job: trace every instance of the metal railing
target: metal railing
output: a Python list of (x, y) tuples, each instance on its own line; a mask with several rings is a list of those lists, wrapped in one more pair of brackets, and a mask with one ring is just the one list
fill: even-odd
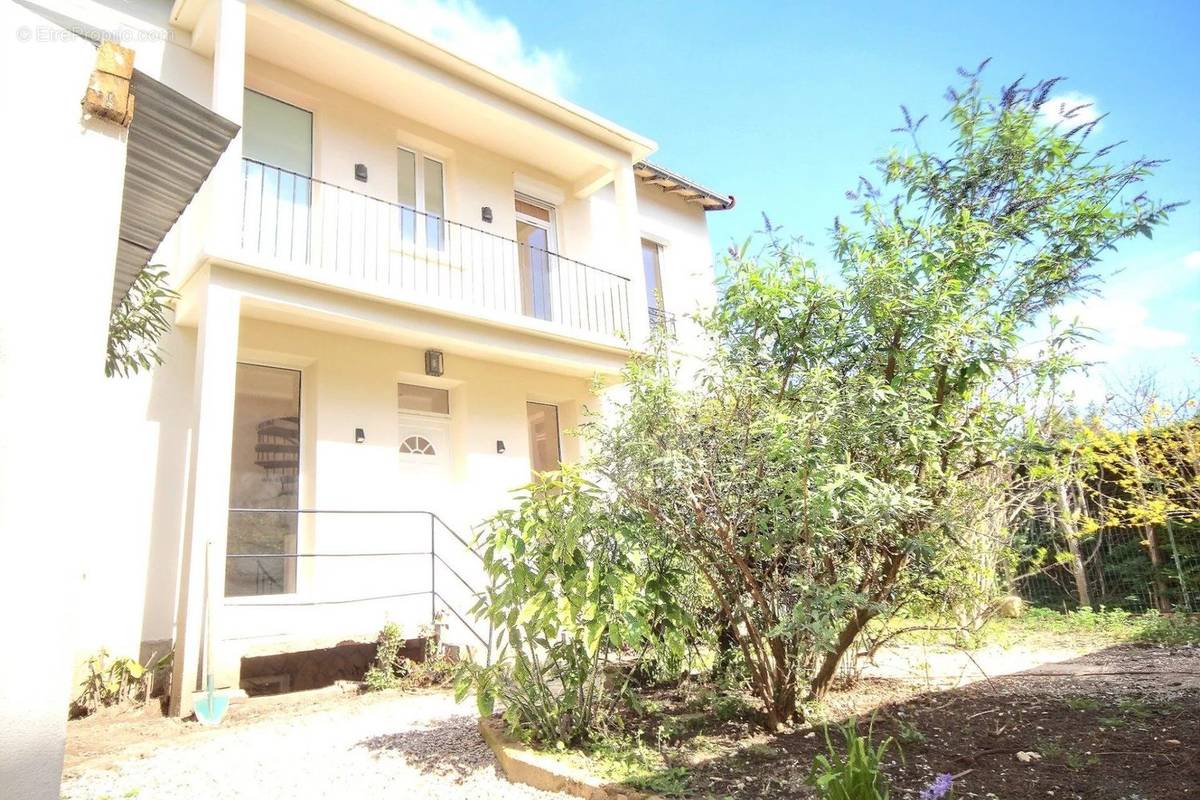
[[(239, 518), (255, 515), (294, 515), (297, 520), (292, 532), (299, 532), (299, 518), (353, 516), (389, 520), (426, 518), (429, 524), (409, 525), (407, 531), (389, 531), (421, 539), (421, 549), (337, 550), (338, 529), (327, 529), (327, 523), (313, 533), (318, 541), (330, 543), (330, 548), (320, 552), (239, 552), (226, 554), (227, 587), (226, 606), (289, 607), (335, 606), (429, 597), (430, 626), (437, 625), (440, 609), (451, 613), (485, 649), (490, 664), (493, 634), (490, 624), (485, 636), (468, 617), (469, 609), (457, 607), (439, 587), (438, 574), (451, 578), (474, 598), (480, 591), (446, 558), (447, 552), (438, 550), (438, 533), (448, 534), (456, 552), (469, 555), (472, 562), (482, 563), (482, 558), (469, 543), (434, 512), (413, 510), (362, 510), (231, 508), (229, 512), (231, 532)], [(319, 597), (319, 593), (327, 589), (319, 577), (300, 575), (295, 566), (301, 561), (326, 559), (373, 560), (375, 579), (380, 579), (379, 560), (429, 558), (428, 587), (413, 588), (403, 581), (416, 576), (392, 574), (390, 568), (382, 573), (384, 591), (370, 591), (370, 580), (354, 583), (360, 593), (366, 586), (366, 593), (349, 596)], [(239, 571), (242, 563), (254, 568), (254, 593), (230, 594), (228, 576)], [(295, 591), (298, 583), (304, 591)], [(366, 571), (359, 567), (355, 573)]]
[(488, 311), (540, 319), (576, 331), (617, 336), (629, 331), (629, 278), (502, 236), (396, 203), (392, 203), (252, 159), (243, 159), (242, 249), (301, 268), (310, 277), (336, 276), (416, 296)]
[(677, 335), (676, 330), (676, 315), (674, 314), (652, 306), (648, 306), (648, 312), (651, 329), (661, 329), (669, 336), (673, 338)]

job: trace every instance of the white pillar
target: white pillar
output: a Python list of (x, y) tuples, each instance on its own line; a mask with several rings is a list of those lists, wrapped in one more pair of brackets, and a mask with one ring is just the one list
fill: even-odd
[(638, 213), (636, 180), (631, 163), (622, 162), (615, 169), (614, 186), (618, 220), (617, 241), (615, 251), (618, 262), (631, 278), (629, 288), (630, 339), (633, 346), (640, 349), (649, 335), (649, 323), (645, 276), (641, 258), (641, 230)]
[[(201, 291), (195, 367), (193, 440), (190, 469), (191, 481), (188, 502), (188, 519), (185, 527), (177, 617), (170, 711), (171, 715), (188, 715), (192, 708), (192, 692), (200, 688), (203, 676), (199, 674), (206, 594), (212, 605), (213, 630), (209, 632), (216, 648), (224, 597), (224, 582), (240, 303), (239, 292), (221, 285), (210, 272)], [(205, 568), (206, 545), (211, 542), (211, 571)]]
[[(215, 0), (212, 110), (238, 125), (243, 124), (246, 46), (246, 0)], [(240, 247), (243, 180), (241, 176), (243, 134), (239, 131), (221, 156), (209, 179), (212, 228), (208, 240), (208, 251), (227, 255)]]

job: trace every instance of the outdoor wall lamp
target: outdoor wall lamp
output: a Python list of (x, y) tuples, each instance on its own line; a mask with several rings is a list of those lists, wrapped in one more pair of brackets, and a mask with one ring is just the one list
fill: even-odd
[(363, 182), (367, 182), (368, 178), (368, 170), (366, 165), (361, 163), (356, 163), (354, 166), (354, 177), (356, 181)]
[(505, 444), (503, 440), (496, 440), (496, 450), (497, 454), (503, 454), (506, 452), (506, 448)]
[(493, 222), (493, 212), (491, 207), (484, 206), (481, 210), (481, 217), (483, 222), (488, 223)]
[(365, 443), (365, 433), (363, 428), (355, 428), (354, 437), (355, 443), (360, 444)]
[(443, 375), (444, 369), (444, 357), (442, 351), (430, 349), (425, 352), (425, 372), (427, 376), (439, 377)]

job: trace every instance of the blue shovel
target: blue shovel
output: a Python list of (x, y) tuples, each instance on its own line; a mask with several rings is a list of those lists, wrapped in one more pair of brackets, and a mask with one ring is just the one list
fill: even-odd
[(229, 706), (229, 697), (214, 693), (214, 681), (212, 671), (211, 611), (209, 586), (210, 586), (209, 576), (211, 572), (211, 541), (206, 543), (205, 565), (206, 589), (205, 593), (204, 668), (206, 679), (206, 695), (194, 703), (194, 712), (198, 721), (203, 725), (214, 726), (219, 725)]

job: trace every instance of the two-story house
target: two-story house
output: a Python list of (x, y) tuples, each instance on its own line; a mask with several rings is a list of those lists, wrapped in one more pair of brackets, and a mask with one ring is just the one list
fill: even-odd
[(623, 364), (656, 324), (670, 327), (681, 350), (699, 347), (699, 332), (688, 316), (714, 302), (713, 259), (705, 213), (730, 207), (734, 200), (651, 163), (655, 142), (567, 102), (533, 91), (406, 31), (402, 19), (381, 19), (340, 0), (146, 0), (131, 10), (111, 5), (125, 24), (169, 34), (139, 52), (139, 67), (242, 128), (152, 261), (167, 266), (179, 295), (174, 329), (162, 344), (166, 364), (106, 391), (120, 503), (97, 516), (101, 535), (90, 558), (76, 649), (80, 659), (103, 645), (115, 654), (175, 650), (172, 710), (184, 714), (201, 680), (204, 636), (210, 636), (218, 684), (237, 687), (248, 659), (370, 637), (389, 618), (412, 630), (437, 615), (459, 643), (485, 648), (489, 636), (466, 619), (476, 566), (462, 542), (532, 474), (580, 458), (582, 444), (571, 432), (602, 405), (601, 388), (616, 382)]

